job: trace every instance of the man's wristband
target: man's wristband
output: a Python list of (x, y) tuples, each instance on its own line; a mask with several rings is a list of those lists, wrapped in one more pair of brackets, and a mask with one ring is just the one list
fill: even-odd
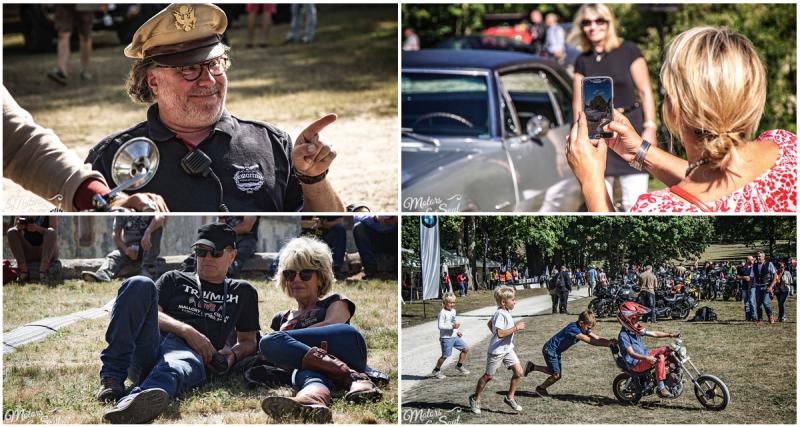
[(639, 148), (635, 157), (629, 164), (632, 167), (638, 171), (642, 171), (644, 160), (650, 148), (651, 144), (647, 140), (643, 140)]
[(314, 184), (320, 182), (325, 179), (327, 174), (329, 170), (327, 169), (319, 175), (315, 176), (309, 176), (301, 173), (296, 169), (293, 168), (293, 172), (296, 178), (303, 184)]
[(96, 211), (103, 212), (110, 210), (110, 205), (116, 200), (123, 197), (127, 197), (126, 193), (119, 192), (114, 193), (107, 193), (103, 195), (97, 194), (93, 197), (92, 202), (93, 207)]

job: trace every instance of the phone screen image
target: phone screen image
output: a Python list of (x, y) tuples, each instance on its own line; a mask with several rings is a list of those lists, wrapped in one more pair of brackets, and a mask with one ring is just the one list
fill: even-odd
[(613, 109), (613, 80), (609, 77), (585, 77), (582, 82), (582, 94), (583, 110), (587, 117), (589, 136), (592, 139), (605, 138), (610, 138), (614, 135), (610, 132), (604, 132), (603, 127), (610, 123), (613, 117), (612, 113)]

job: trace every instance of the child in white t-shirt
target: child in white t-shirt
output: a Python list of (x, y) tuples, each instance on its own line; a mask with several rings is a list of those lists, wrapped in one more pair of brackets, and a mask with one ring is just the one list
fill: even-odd
[(450, 357), (454, 348), (460, 351), (459, 359), (456, 366), (456, 370), (463, 374), (469, 374), (469, 371), (462, 366), (469, 351), (469, 348), (461, 337), (464, 336), (456, 319), (456, 312), (455, 308), (456, 296), (452, 293), (448, 293), (443, 296), (442, 303), (443, 307), (438, 316), (438, 321), (439, 337), (441, 348), (441, 356), (438, 360), (432, 374), (435, 378), (442, 379), (446, 376), (440, 371), (441, 367), (447, 358)]
[(494, 295), (498, 308), (489, 322), (489, 326), (492, 331), (492, 336), (489, 343), (486, 370), (484, 374), (479, 380), (474, 394), (469, 397), (469, 402), (472, 412), (480, 415), (480, 395), (483, 390), (501, 364), (507, 368), (512, 369), (513, 373), (507, 395), (504, 399), (505, 403), (518, 412), (522, 411), (522, 407), (515, 402), (514, 397), (516, 388), (523, 374), (523, 368), (514, 350), (513, 339), (513, 333), (526, 327), (524, 322), (514, 322), (510, 312), (516, 304), (515, 289), (507, 286), (500, 286), (494, 290)]

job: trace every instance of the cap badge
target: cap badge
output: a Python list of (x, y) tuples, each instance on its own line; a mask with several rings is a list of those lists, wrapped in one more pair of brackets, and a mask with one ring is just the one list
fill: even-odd
[(191, 6), (184, 5), (179, 7), (178, 11), (172, 11), (175, 18), (175, 25), (178, 30), (183, 30), (184, 32), (188, 32), (194, 28), (196, 24), (196, 18), (194, 10)]

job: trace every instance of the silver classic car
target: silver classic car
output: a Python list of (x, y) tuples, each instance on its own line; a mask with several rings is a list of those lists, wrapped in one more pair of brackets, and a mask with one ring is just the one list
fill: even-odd
[(553, 61), (528, 54), (500, 51), (430, 49), (402, 54), (401, 112), (402, 116), (402, 211), (452, 212), (457, 211), (494, 212), (499, 211), (578, 211), (583, 203), (578, 185), (566, 162), (564, 148), (572, 117), (571, 78)]

